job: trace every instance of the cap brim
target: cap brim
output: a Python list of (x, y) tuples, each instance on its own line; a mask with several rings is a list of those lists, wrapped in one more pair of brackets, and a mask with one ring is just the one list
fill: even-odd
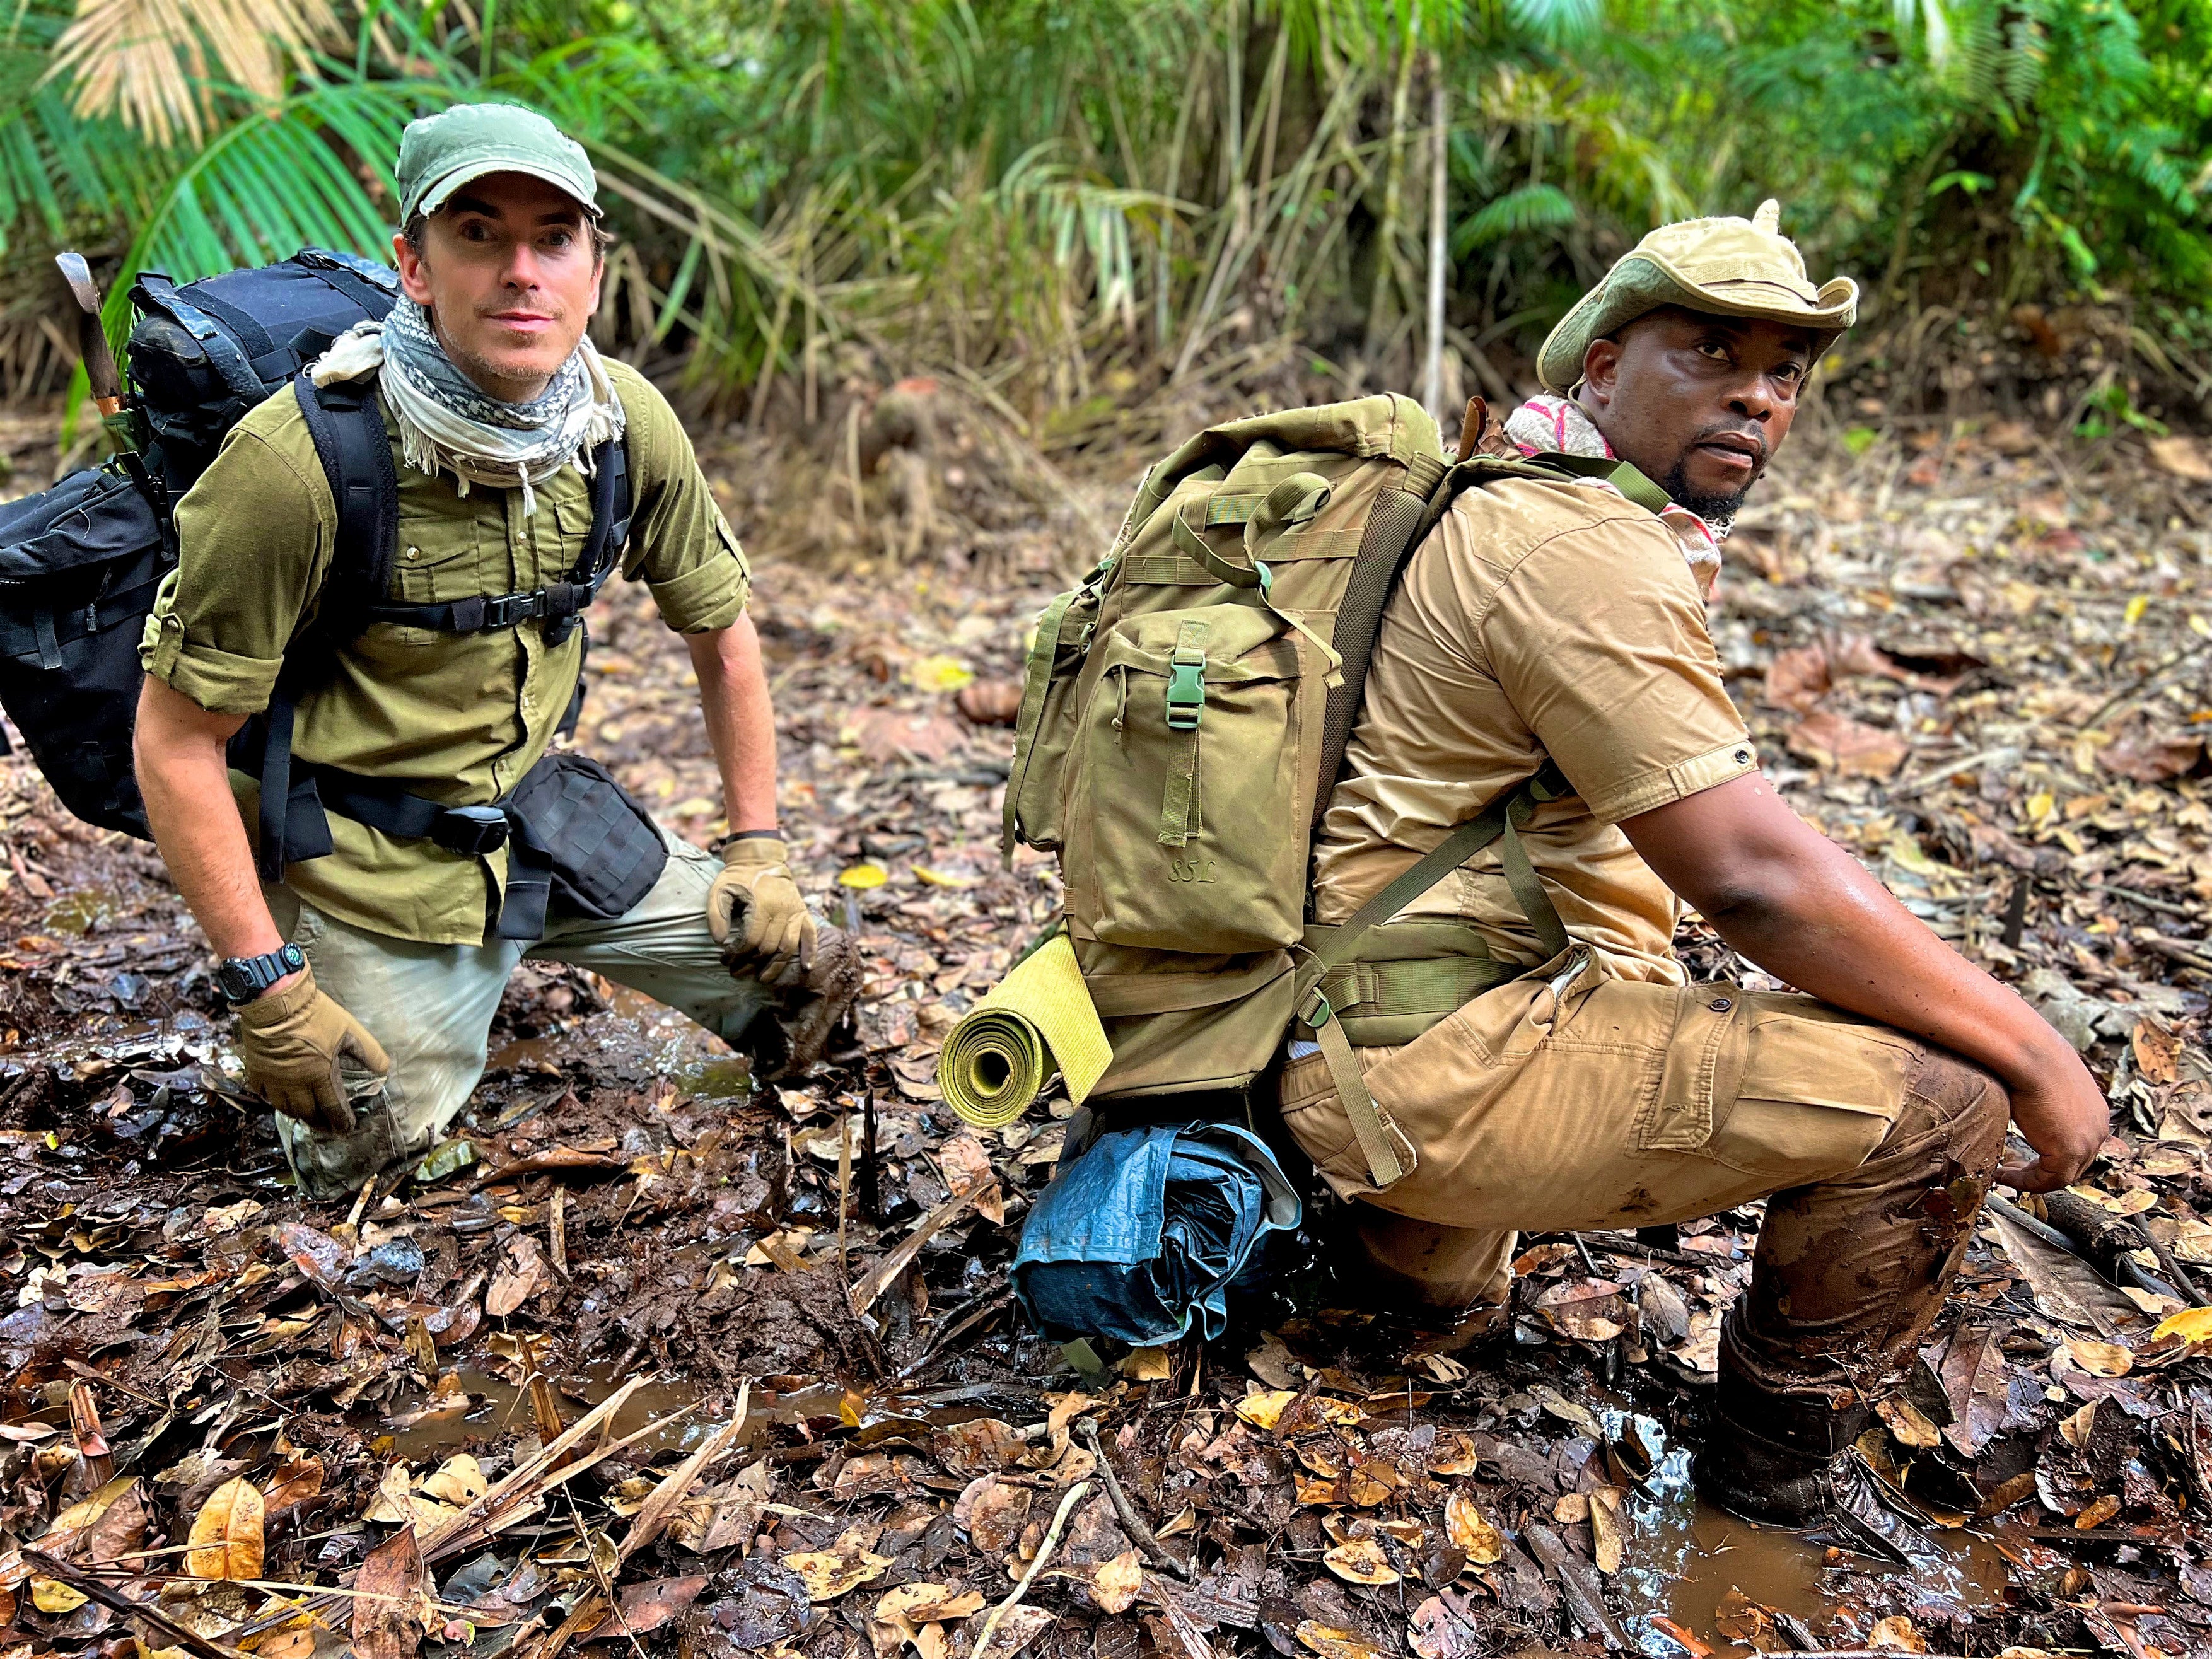
[(424, 189), (413, 210), (427, 216), (440, 210), (457, 191), (476, 179), (498, 173), (519, 173), (547, 183), (568, 196), (589, 216), (597, 221), (603, 214), (596, 202), (578, 193), (574, 176), (525, 158), (491, 157), (471, 160), (443, 174)]
[(1716, 315), (1748, 318), (1800, 326), (1816, 337), (1815, 362), (1855, 323), (1858, 289), (1850, 277), (1832, 277), (1809, 303), (1775, 283), (1747, 281), (1703, 285), (1691, 283), (1664, 263), (1647, 254), (1635, 259), (1656, 278), (1630, 289), (1614, 284), (1621, 268), (1617, 266), (1604, 283), (1578, 301), (1545, 340), (1537, 359), (1538, 377), (1547, 391), (1565, 394), (1582, 378), (1582, 365), (1590, 343), (1663, 307), (1673, 306)]

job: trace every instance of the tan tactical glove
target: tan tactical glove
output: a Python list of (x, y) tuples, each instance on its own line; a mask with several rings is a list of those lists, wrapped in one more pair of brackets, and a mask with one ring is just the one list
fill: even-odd
[(808, 912), (788, 866), (785, 842), (777, 836), (749, 836), (728, 842), (722, 850), (726, 868), (714, 879), (707, 899), (709, 931), (732, 968), (759, 963), (758, 977), (769, 982), (779, 981), (795, 962), (802, 974), (811, 967), (817, 943), (817, 924)]
[(248, 1085), (275, 1109), (325, 1133), (342, 1134), (353, 1131), (356, 1121), (338, 1075), (341, 1058), (380, 1075), (388, 1073), (392, 1063), (386, 1051), (344, 1008), (317, 988), (311, 968), (304, 968), (292, 984), (266, 994), (240, 1009), (237, 1041)]

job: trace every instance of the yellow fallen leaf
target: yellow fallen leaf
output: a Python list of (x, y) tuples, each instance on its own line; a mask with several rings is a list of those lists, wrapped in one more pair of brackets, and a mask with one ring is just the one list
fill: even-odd
[(1942, 1443), (1942, 1433), (1936, 1425), (1901, 1395), (1885, 1397), (1877, 1402), (1876, 1411), (1899, 1443), (1917, 1449), (1931, 1449)]
[(2151, 602), (2150, 594), (2140, 593), (2128, 600), (2124, 614), (2124, 627), (2132, 629), (2142, 620)]
[(1285, 1389), (1254, 1391), (1237, 1402), (1235, 1410), (1237, 1416), (1247, 1423), (1264, 1430), (1273, 1430), (1285, 1411), (1297, 1397), (1295, 1391)]
[(84, 1605), (88, 1598), (81, 1593), (52, 1579), (33, 1577), (30, 1582), (33, 1602), (40, 1611), (51, 1614), (66, 1614)]
[(1502, 1559), (1504, 1550), (1504, 1535), (1483, 1515), (1472, 1497), (1462, 1492), (1454, 1492), (1448, 1499), (1444, 1513), (1447, 1536), (1453, 1545), (1465, 1553), (1471, 1565), (1492, 1565)]
[(1389, 1564), (1378, 1541), (1370, 1538), (1353, 1538), (1325, 1552), (1322, 1560), (1333, 1573), (1348, 1582), (1366, 1584), (1385, 1584), (1399, 1582), (1401, 1575)]
[(191, 1577), (211, 1580), (248, 1580), (259, 1578), (264, 1563), (264, 1499), (252, 1483), (241, 1475), (222, 1484), (209, 1497), (191, 1526), (185, 1568)]
[(2212, 1341), (2212, 1307), (2198, 1307), (2185, 1310), (2172, 1315), (2160, 1322), (2152, 1334), (2154, 1340), (2172, 1336), (2191, 1342)]
[(883, 887), (889, 879), (888, 872), (880, 866), (871, 862), (864, 862), (845, 868), (837, 878), (838, 884), (849, 889), (869, 890)]
[(1134, 1602), (1143, 1588), (1143, 1574), (1139, 1555), (1133, 1548), (1097, 1566), (1092, 1582), (1092, 1593), (1102, 1611), (1111, 1616), (1122, 1613)]
[(1468, 1475), (1477, 1473), (1479, 1456), (1474, 1443), (1469, 1436), (1462, 1432), (1453, 1431), (1438, 1436), (1428, 1465), (1429, 1473), (1438, 1476)]
[(2068, 1338), (2066, 1346), (2074, 1360), (2084, 1370), (2098, 1376), (2114, 1377), (2124, 1375), (2133, 1367), (2133, 1355), (2126, 1346), (2119, 1344), (2072, 1338)]
[(489, 1484), (475, 1456), (465, 1453), (454, 1455), (423, 1482), (421, 1492), (427, 1497), (456, 1505), (465, 1505), (486, 1494)]
[(1133, 1382), (1166, 1382), (1171, 1374), (1169, 1349), (1163, 1347), (1149, 1347), (1135, 1349), (1121, 1361), (1121, 1374)]
[(1900, 1614), (1885, 1618), (1877, 1622), (1869, 1633), (1867, 1646), (1872, 1650), (1909, 1654), (1925, 1654), (1929, 1650), (1926, 1638), (1919, 1633), (1907, 1617)]
[(948, 656), (935, 655), (918, 659), (908, 667), (906, 675), (912, 684), (922, 690), (949, 691), (957, 690), (974, 682), (975, 673), (965, 664)]
[(1314, 1620), (1304, 1620), (1296, 1627), (1295, 1635), (1301, 1644), (1323, 1659), (1382, 1659), (1381, 1652), (1352, 1632), (1323, 1625)]
[(925, 866), (916, 865), (911, 867), (914, 874), (923, 884), (948, 889), (961, 889), (974, 885), (972, 878), (950, 874)]
[(2059, 1430), (2061, 1436), (2067, 1443), (2077, 1449), (2086, 1447), (2093, 1432), (2098, 1402), (2092, 1401), (2063, 1420)]
[(1623, 1488), (1611, 1486), (1595, 1486), (1588, 1493), (1595, 1564), (1601, 1573), (1610, 1575), (1619, 1572), (1624, 1557), (1626, 1529), (1620, 1510), (1626, 1494)]

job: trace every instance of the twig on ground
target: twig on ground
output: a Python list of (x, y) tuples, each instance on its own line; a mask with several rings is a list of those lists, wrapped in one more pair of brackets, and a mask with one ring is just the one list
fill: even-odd
[(1076, 1504), (1091, 1491), (1090, 1481), (1079, 1481), (1064, 1498), (1032, 1561), (1012, 1593), (993, 1610), (982, 1626), (972, 1651), (973, 1659), (984, 1659), (996, 1631), (1004, 1617), (1021, 1602), (1033, 1583), (1057, 1548), (1067, 1521)]
[(1147, 1557), (1187, 1581), (1194, 1577), (1192, 1567), (1168, 1551), (1126, 1494), (1103, 1447), (1095, 1419), (1081, 1415), (1075, 1421), (1075, 1431), (1092, 1456), (1109, 1498), (1125, 1531)]
[(24, 1548), (21, 1559), (40, 1574), (51, 1578), (114, 1613), (140, 1620), (170, 1639), (170, 1643), (206, 1659), (243, 1659), (238, 1650), (210, 1640), (165, 1614), (158, 1607), (135, 1601), (79, 1569), (35, 1549)]

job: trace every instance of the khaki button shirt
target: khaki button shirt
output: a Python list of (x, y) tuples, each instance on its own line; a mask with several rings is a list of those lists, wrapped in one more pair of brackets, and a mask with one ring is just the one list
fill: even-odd
[[(1382, 623), (1342, 779), (1333, 793), (1316, 854), (1316, 919), (1340, 922), (1456, 825), (1553, 757), (1577, 793), (1537, 809), (1523, 839), (1570, 934), (1603, 952), (1624, 978), (1681, 983), (1670, 949), (1676, 902), (1615, 824), (1757, 769), (1747, 729), (1723, 687), (1699, 589), (1674, 537), (1656, 517), (1602, 486), (1510, 479), (1464, 493), (1411, 558)], [(1510, 892), (1494, 844), (1401, 914), (1470, 923), (1503, 959), (1532, 964), (1546, 955)]]
[[(313, 620), (332, 551), (337, 517), (331, 490), (294, 395), (274, 395), (243, 419), (175, 512), (181, 558), (149, 617), (140, 656), (145, 670), (211, 712), (249, 716), (266, 708), (288, 647)], [(580, 678), (584, 651), (580, 629), (553, 647), (535, 618), (514, 628), (460, 635), (379, 623), (348, 641), (298, 705), (294, 749), (299, 759), (403, 782), (410, 791), (451, 805), (489, 804), (509, 791), (546, 750)], [(394, 430), (393, 450), (400, 490), (392, 598), (425, 604), (534, 589), (562, 580), (579, 560), (591, 526), (590, 481), (571, 466), (535, 489), (537, 512), (524, 518), (520, 491), (472, 486), (462, 495), (449, 476), (426, 476), (402, 459)], [(728, 627), (744, 612), (750, 580), (744, 555), (716, 506), (674, 410), (633, 368), (607, 363), (624, 408), (634, 513), (622, 574), (646, 580), (666, 623), (687, 634)], [(380, 934), (438, 945), (480, 945), (497, 908), (507, 864), (503, 849), (483, 858), (448, 852), (426, 840), (394, 838), (331, 811), (332, 854), (289, 866), (285, 884), (317, 910)], [(250, 832), (256, 821), (257, 783), (234, 772), (232, 781)]]

